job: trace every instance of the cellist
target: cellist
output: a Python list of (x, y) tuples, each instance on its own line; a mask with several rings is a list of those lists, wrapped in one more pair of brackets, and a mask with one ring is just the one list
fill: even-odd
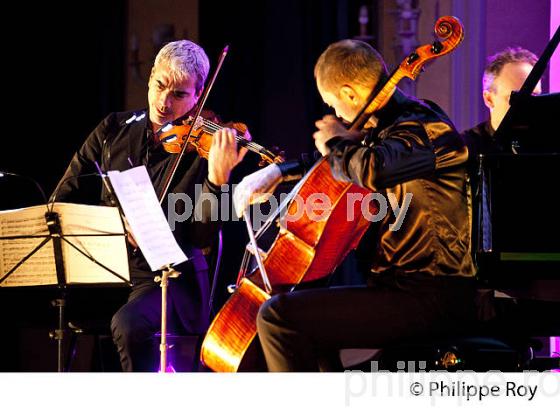
[[(404, 218), (397, 230), (395, 214), (389, 211), (381, 221), (372, 224), (358, 248), (361, 271), (367, 277), (367, 286), (299, 290), (274, 296), (262, 305), (257, 318), (258, 334), (269, 371), (318, 371), (318, 357), (325, 351), (344, 348), (381, 348), (412, 338), (443, 335), (461, 330), (475, 319), (474, 267), (470, 253), (470, 193), (466, 172), (467, 150), (447, 115), (435, 103), (420, 101), (406, 95), (396, 88), (388, 103), (372, 114), (362, 131), (348, 131), (342, 121), (350, 123), (357, 115), (371, 93), (386, 81), (388, 75), (382, 56), (368, 44), (355, 40), (343, 40), (329, 46), (318, 59), (314, 72), (318, 90), (324, 102), (335, 110), (336, 117), (329, 114), (316, 122), (315, 144), (322, 156), (327, 156), (333, 176), (393, 198), (392, 206), (405, 207), (406, 198), (410, 199)], [(250, 203), (258, 202), (281, 182), (301, 177), (311, 164), (304, 159), (266, 167), (244, 178), (234, 193), (234, 202), (239, 216)]]

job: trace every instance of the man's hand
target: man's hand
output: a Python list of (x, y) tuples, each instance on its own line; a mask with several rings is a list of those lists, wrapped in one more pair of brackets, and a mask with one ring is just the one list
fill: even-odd
[(279, 168), (275, 163), (270, 165), (243, 178), (239, 185), (237, 185), (233, 194), (233, 199), (236, 212), (239, 218), (242, 216), (245, 209), (251, 204), (266, 201), (274, 190), (282, 180), (282, 175)]
[(326, 144), (331, 139), (335, 137), (341, 137), (347, 139), (357, 140), (361, 139), (362, 135), (359, 131), (350, 131), (344, 127), (344, 126), (334, 115), (326, 115), (322, 119), (315, 122), (315, 124), (318, 129), (313, 135), (317, 149), (320, 151), (323, 156), (327, 155), (330, 151)]
[[(247, 148), (241, 148), (238, 152), (236, 138), (236, 133), (235, 129), (223, 128), (214, 133), (208, 159), (208, 180), (215, 185), (219, 185), (226, 184), (229, 180), (230, 174), (232, 170), (243, 158), (247, 152)], [(245, 138), (251, 139), (249, 132), (245, 132)]]

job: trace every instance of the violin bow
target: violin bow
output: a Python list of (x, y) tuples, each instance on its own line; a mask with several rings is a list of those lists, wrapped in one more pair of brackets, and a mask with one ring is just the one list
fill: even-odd
[(159, 198), (160, 204), (162, 204), (173, 179), (178, 168), (178, 166), (185, 152), (195, 124), (200, 116), (206, 102), (209, 94), (214, 84), (229, 50), (229, 46), (227, 44), (222, 51), (216, 68), (212, 76), (210, 81), (205, 89), (197, 106), (197, 109), (193, 118), (192, 123), (193, 124), (190, 129), (180, 152), (176, 157), (170, 170), (167, 175), (164, 185)]

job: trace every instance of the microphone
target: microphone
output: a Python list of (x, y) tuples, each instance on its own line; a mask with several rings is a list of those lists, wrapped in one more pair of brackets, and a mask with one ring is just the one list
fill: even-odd
[[(111, 205), (117, 207), (121, 210), (120, 204), (119, 204), (117, 199), (113, 192), (112, 188), (110, 184), (107, 180), (107, 175), (103, 173), (103, 171), (97, 161), (93, 161), (97, 169), (97, 174), (101, 179), (104, 186), (108, 194), (108, 200), (110, 201)], [(128, 158), (130, 164), (130, 158)]]
[(59, 183), (55, 189), (48, 202), (51, 212), (54, 207), (54, 204), (56, 201), (57, 196), (62, 186), (69, 181), (73, 179), (76, 179), (84, 177), (89, 177), (94, 176), (99, 177), (98, 173), (92, 172), (94, 173), (89, 173), (78, 175), (73, 175), (66, 178), (59, 182)]
[(48, 202), (46, 195), (43, 189), (39, 183), (34, 179), (28, 176), (10, 172), (6, 171), (0, 171), (0, 178), (8, 176), (9, 177), (14, 177), (18, 178), (32, 182), (39, 192), (43, 201), (44, 204), (47, 204)]
[[(102, 182), (106, 189), (108, 193), (108, 198), (112, 206), (116, 207), (118, 210), (123, 224), (123, 228), (127, 231), (127, 236), (132, 234), (129, 232), (127, 219), (123, 209), (120, 203), (113, 190), (107, 175), (103, 171), (97, 161), (94, 161), (94, 164), (98, 171), (97, 175), (101, 178)], [(133, 253), (134, 255), (138, 250), (138, 246), (133, 244), (133, 242), (129, 242), (134, 246)], [(129, 163), (132, 165), (130, 158), (128, 158)]]
[(69, 176), (60, 182), (51, 196), (47, 205), (47, 212), (45, 216), (47, 223), (48, 228), (51, 235), (61, 235), (62, 231), (60, 223), (59, 214), (56, 212), (54, 212), (54, 206), (56, 201), (56, 197), (60, 189), (66, 182), (70, 180), (75, 179), (82, 177), (93, 176), (97, 176), (97, 173), (90, 173), (86, 174)]
[(67, 182), (73, 179), (76, 179), (84, 177), (94, 177), (101, 178), (102, 183), (107, 190), (108, 194), (108, 199), (112, 206), (117, 207), (124, 229), (126, 230), (125, 216), (123, 211), (110, 185), (105, 178), (107, 178), (105, 174), (102, 171), (97, 161), (94, 161), (94, 165), (95, 165), (98, 171), (96, 172), (70, 176), (64, 179), (60, 182), (51, 196), (47, 206), (48, 211), (47, 214), (47, 218), (52, 217), (55, 203), (57, 195), (61, 187)]

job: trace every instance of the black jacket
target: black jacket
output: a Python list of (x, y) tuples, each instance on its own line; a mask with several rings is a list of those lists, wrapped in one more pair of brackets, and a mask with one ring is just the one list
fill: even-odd
[[(393, 193), (401, 206), (406, 193), (412, 193), (413, 197), (402, 225), (397, 231), (391, 231), (388, 227), (396, 221), (390, 207), (386, 217), (371, 226), (358, 247), (358, 255), (369, 271), (375, 273), (395, 272), (403, 274), (421, 273), (432, 275), (461, 276), (472, 277), (475, 272), (470, 252), (471, 240), (471, 215), (470, 192), (466, 169), (467, 150), (450, 120), (437, 106), (409, 98), (397, 91), (386, 106), (375, 113), (379, 123), (367, 136), (362, 143), (335, 137), (327, 143), (331, 151), (328, 157), (334, 177), (384, 194)], [(293, 177), (298, 167), (292, 167), (288, 164), (282, 167), (283, 174), (289, 174)], [(309, 167), (300, 161), (299, 171)]]

